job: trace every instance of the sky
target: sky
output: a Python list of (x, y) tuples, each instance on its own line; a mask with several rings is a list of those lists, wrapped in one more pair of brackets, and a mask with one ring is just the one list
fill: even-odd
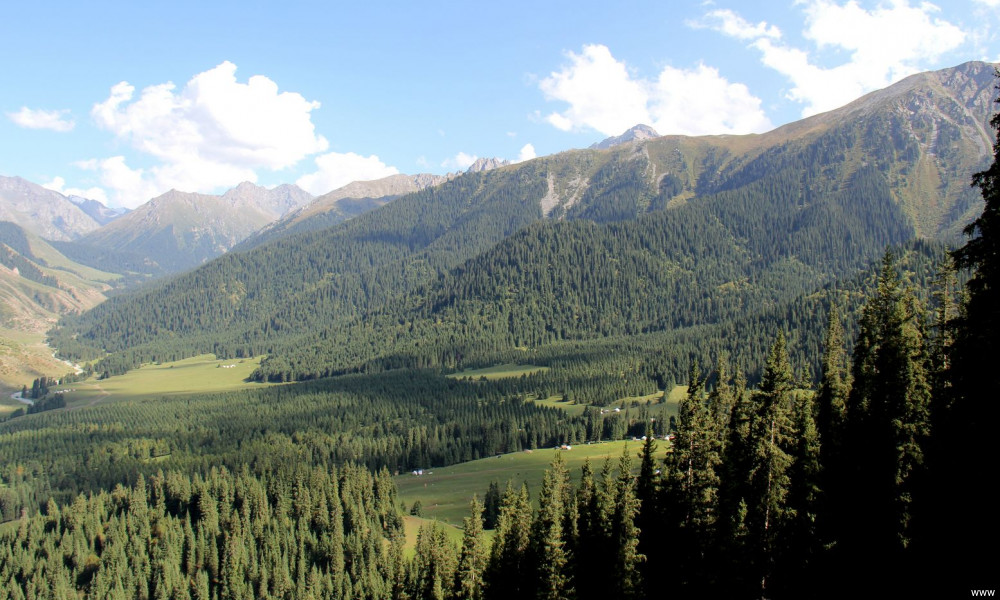
[(55, 190), (133, 208), (170, 189), (218, 194), (246, 180), (268, 187), (294, 182), (316, 196), (355, 180), (374, 179), (397, 173), (447, 173), (465, 169), (479, 156), (517, 161), (584, 147), (644, 122), (662, 135), (756, 134), (841, 105), (918, 72), (955, 66), (970, 60), (1000, 61), (1000, 0), (970, 0), (931, 3), (906, 0), (802, 0), (769, 2), (656, 0), (504, 2), (303, 2), (237, 1), (61, 2), (10, 0), (0, 7), (0, 175), (21, 177)]

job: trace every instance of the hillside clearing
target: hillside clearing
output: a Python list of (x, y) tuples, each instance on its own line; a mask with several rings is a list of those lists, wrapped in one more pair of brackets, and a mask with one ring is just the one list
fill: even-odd
[[(394, 477), (401, 501), (409, 508), (416, 501), (420, 500), (423, 517), (436, 519), (459, 527), (464, 517), (468, 516), (469, 504), (474, 494), (482, 501), (491, 481), (497, 481), (502, 492), (509, 478), (517, 488), (526, 481), (534, 502), (544, 471), (549, 468), (557, 450), (549, 448), (506, 454), (445, 467), (426, 469), (423, 475), (403, 474)], [(560, 450), (570, 472), (571, 481), (575, 484), (579, 479), (581, 468), (588, 457), (595, 472), (599, 472), (606, 457), (615, 463), (626, 448), (633, 458), (633, 467), (638, 470), (642, 441), (615, 441), (575, 446), (570, 450)], [(666, 442), (657, 441), (657, 458), (665, 456)]]
[(483, 378), (490, 380), (512, 378), (547, 372), (550, 367), (530, 365), (503, 364), (479, 369), (465, 370), (455, 373), (446, 376), (455, 379), (462, 379), (469, 378), (475, 380)]
[(213, 355), (200, 355), (174, 362), (147, 365), (123, 375), (100, 380), (93, 377), (82, 382), (56, 387), (51, 391), (70, 390), (65, 392), (68, 408), (93, 405), (99, 402), (127, 399), (140, 399), (154, 397), (186, 395), (231, 391), (264, 385), (247, 381), (250, 374), (259, 366), (262, 356), (244, 359), (218, 359)]

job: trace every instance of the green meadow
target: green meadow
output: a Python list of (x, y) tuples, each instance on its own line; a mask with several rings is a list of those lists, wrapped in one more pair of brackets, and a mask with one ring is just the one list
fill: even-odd
[[(625, 449), (633, 456), (633, 468), (638, 469), (642, 441), (617, 441), (574, 446), (569, 450), (541, 449), (501, 455), (441, 468), (426, 469), (423, 475), (413, 475), (411, 471), (394, 477), (400, 500), (409, 509), (416, 500), (421, 502), (423, 518), (435, 519), (461, 527), (463, 517), (468, 516), (469, 504), (474, 494), (482, 501), (491, 481), (497, 481), (502, 491), (510, 479), (516, 487), (527, 482), (533, 501), (539, 489), (543, 473), (549, 467), (557, 452), (561, 453), (569, 469), (572, 483), (577, 483), (583, 463), (589, 459), (595, 472), (599, 472), (606, 458), (611, 458), (614, 467)], [(666, 442), (657, 441), (657, 457), (665, 456)]]
[(483, 378), (490, 380), (521, 377), (523, 375), (528, 375), (547, 372), (549, 367), (530, 365), (503, 364), (479, 369), (469, 370), (465, 370), (448, 375), (449, 378), (462, 379), (466, 378), (477, 379)]
[(213, 355), (201, 355), (173, 362), (147, 365), (122, 375), (100, 380), (95, 378), (54, 388), (53, 392), (63, 390), (69, 408), (88, 406), (109, 401), (232, 391), (262, 385), (247, 381), (248, 376), (259, 366), (262, 357), (220, 360)]

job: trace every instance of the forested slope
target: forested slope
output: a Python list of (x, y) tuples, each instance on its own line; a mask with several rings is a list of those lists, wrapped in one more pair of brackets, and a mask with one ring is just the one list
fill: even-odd
[[(501, 354), (516, 348), (538, 349), (545, 344), (718, 324), (767, 312), (871, 264), (884, 248), (916, 237), (948, 239), (981, 204), (967, 184), (968, 173), (986, 162), (990, 71), (988, 64), (970, 63), (957, 68), (915, 77), (839, 109), (759, 136), (663, 137), (601, 151), (573, 151), (483, 173), (469, 173), (442, 185), (407, 196), (337, 227), (278, 239), (247, 252), (231, 254), (151, 290), (114, 299), (52, 334), (55, 345), (77, 360), (112, 353), (100, 368), (112, 375), (150, 360), (166, 360), (209, 351), (223, 356), (272, 355), (258, 376), (271, 379), (296, 379), (389, 366), (462, 366), (473, 347)], [(476, 362), (489, 362), (488, 352), (475, 351)]]

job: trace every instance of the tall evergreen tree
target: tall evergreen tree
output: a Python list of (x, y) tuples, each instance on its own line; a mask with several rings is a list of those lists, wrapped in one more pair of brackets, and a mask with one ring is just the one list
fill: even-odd
[[(945, 566), (940, 572), (952, 583), (974, 587), (995, 587), (995, 579), (986, 574), (995, 570), (995, 541), (1000, 533), (1000, 519), (994, 506), (993, 495), (977, 490), (980, 484), (991, 479), (999, 470), (993, 430), (1000, 419), (997, 394), (1000, 387), (1000, 232), (1000, 111), (989, 121), (994, 132), (993, 161), (987, 169), (973, 175), (972, 184), (979, 188), (985, 204), (982, 214), (964, 230), (970, 239), (953, 254), (956, 266), (969, 272), (965, 299), (954, 325), (954, 342), (950, 357), (950, 389), (942, 408), (935, 416), (935, 444), (931, 458), (932, 472), (928, 489), (932, 497), (925, 520), (929, 535), (925, 551), (931, 564)], [(998, 82), (996, 103), (1000, 107), (1000, 86)], [(942, 514), (950, 515), (946, 522)]]
[[(845, 344), (844, 330), (837, 304), (832, 303), (828, 317), (828, 322), (823, 344), (822, 371), (819, 387), (816, 398), (817, 414), (816, 423), (818, 434), (824, 445), (824, 453), (832, 452), (837, 442), (843, 422), (846, 403), (850, 386), (849, 367)], [(824, 462), (829, 461), (828, 454), (824, 454)]]
[(640, 531), (635, 523), (642, 504), (636, 495), (636, 484), (631, 471), (631, 460), (626, 447), (623, 452), (619, 462), (612, 527), (612, 543), (615, 549), (613, 597), (625, 599), (640, 598), (642, 593), (641, 566), (645, 559), (639, 550)]
[(779, 333), (768, 357), (757, 395), (758, 412), (751, 418), (750, 429), (752, 448), (746, 521), (751, 543), (751, 560), (759, 579), (761, 594), (767, 594), (768, 579), (773, 571), (776, 553), (789, 517), (787, 497), (790, 486), (790, 470), (793, 460), (790, 450), (793, 445), (794, 425), (792, 418), (793, 376), (787, 352), (784, 334)]
[(815, 581), (817, 564), (821, 557), (822, 546), (818, 525), (818, 514), (821, 507), (821, 444), (816, 425), (811, 391), (796, 391), (794, 398), (792, 416), (794, 431), (791, 447), (792, 462), (789, 471), (789, 485), (787, 499), (788, 521), (777, 552), (780, 563), (780, 575), (775, 583), (790, 596), (810, 586), (810, 582)]
[(712, 555), (718, 512), (721, 461), (720, 444), (721, 432), (716, 432), (717, 418), (709, 411), (704, 392), (705, 381), (697, 361), (693, 361), (690, 368), (688, 392), (678, 408), (676, 435), (665, 463), (666, 474), (661, 502), (663, 509), (663, 534), (674, 541), (667, 562), (674, 563), (684, 582), (697, 588), (704, 584), (707, 574), (712, 568)]
[(580, 482), (576, 492), (577, 513), (579, 514), (577, 551), (575, 555), (575, 578), (579, 600), (598, 600), (608, 597), (611, 593), (608, 578), (604, 576), (603, 569), (610, 561), (610, 535), (609, 526), (612, 507), (604, 503), (606, 496), (598, 486), (588, 458), (582, 467)]
[(501, 503), (495, 535), (485, 576), (485, 598), (497, 599), (529, 597), (533, 589), (530, 579), (532, 575), (528, 555), (530, 548), (531, 516), (531, 507), (527, 488), (523, 483), (519, 491), (514, 490), (512, 483), (508, 481)]
[(456, 572), (455, 596), (456, 600), (481, 600), (483, 596), (483, 578), (488, 557), (482, 519), (483, 507), (475, 496), (470, 505), (470, 516), (464, 519), (464, 529), (463, 542)]
[(753, 464), (753, 453), (751, 433), (752, 420), (757, 411), (758, 397), (748, 392), (746, 378), (738, 368), (733, 381), (733, 395), (734, 401), (726, 434), (726, 441), (721, 471), (719, 528), (716, 542), (720, 557), (717, 568), (726, 574), (727, 583), (720, 592), (732, 596), (746, 596), (759, 590), (759, 582), (755, 581), (754, 569), (747, 559), (751, 555), (747, 525), (748, 500), (751, 496), (749, 480)]
[(410, 581), (410, 592), (413, 597), (429, 600), (443, 600), (450, 596), (456, 568), (456, 553), (454, 547), (443, 530), (443, 526), (435, 521), (420, 527), (418, 534)]
[(562, 454), (557, 452), (551, 466), (544, 473), (538, 499), (539, 506), (532, 532), (532, 552), (536, 567), (536, 597), (540, 600), (559, 600), (575, 597), (570, 557), (566, 547), (565, 526), (566, 507), (564, 502), (569, 493), (568, 473)]
[(921, 310), (912, 294), (904, 290), (892, 254), (886, 253), (876, 291), (863, 308), (852, 368), (853, 382), (846, 409), (845, 436), (848, 441), (845, 462), (851, 467), (837, 483), (845, 502), (838, 507), (843, 516), (835, 520), (841, 528), (845, 554), (861, 568), (871, 567), (873, 559), (899, 561), (911, 538), (910, 524), (916, 473), (924, 461), (924, 449), (929, 433), (930, 385), (927, 370), (927, 356)]

